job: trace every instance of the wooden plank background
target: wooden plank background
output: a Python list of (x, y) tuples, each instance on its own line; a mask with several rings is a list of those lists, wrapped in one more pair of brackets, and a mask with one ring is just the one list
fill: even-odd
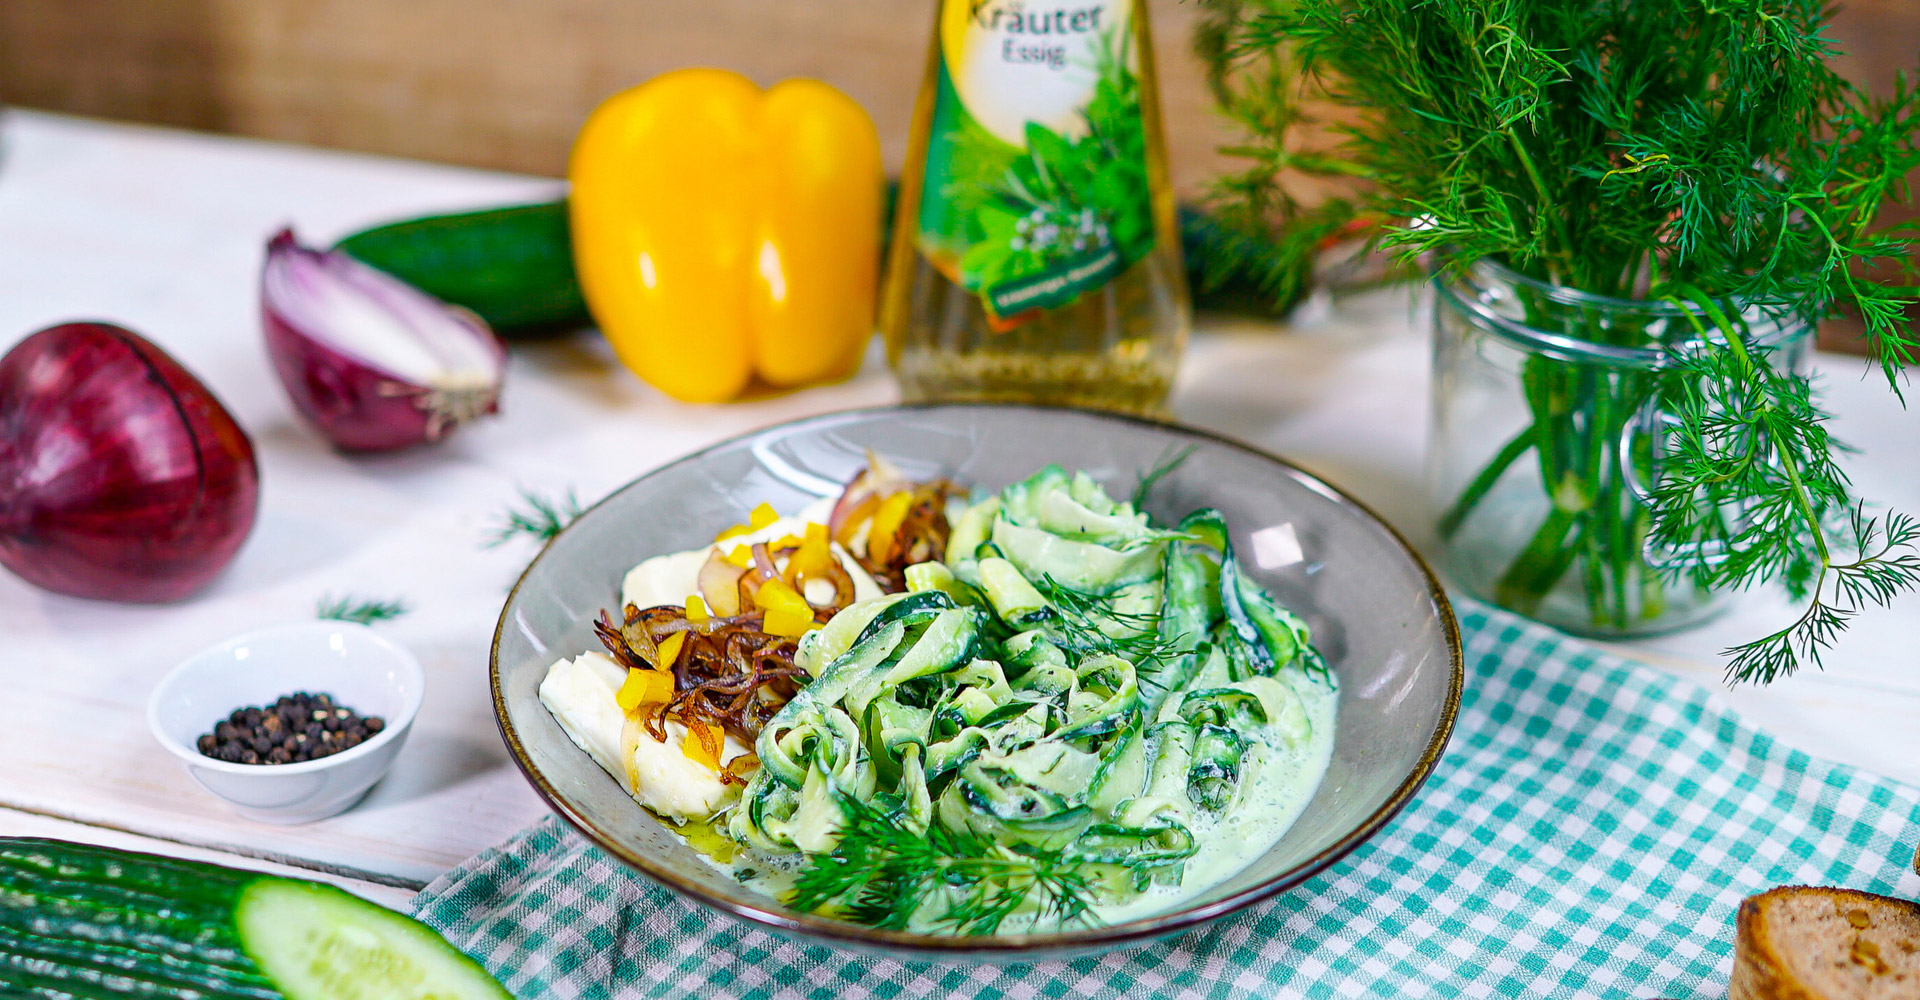
[[(900, 161), (932, 24), (932, 0), (704, 0), (671, 4), (625, 0), (407, 0), (9, 0), (0, 6), (0, 99), (18, 104), (543, 174), (561, 174), (569, 144), (585, 115), (605, 96), (670, 68), (704, 63), (737, 69), (765, 83), (794, 75), (822, 78), (849, 92), (874, 114), (892, 166)], [(1166, 85), (1164, 101), (1183, 182), (1191, 185), (1213, 168), (1209, 151), (1222, 139), (1186, 42), (1197, 4), (1155, 0), (1152, 6)]]
[[(735, 68), (765, 83), (794, 75), (822, 78), (849, 92), (875, 116), (891, 167), (902, 158), (914, 94), (924, 66), (935, 0), (404, 0), (6, 0), (0, 3), (0, 102), (546, 175), (561, 175), (570, 141), (587, 113), (605, 96), (670, 68), (704, 63)], [(1193, 195), (1225, 161), (1213, 151), (1232, 136), (1212, 109), (1188, 41), (1204, 0), (1148, 0), (1154, 21), (1174, 176), (1183, 194)], [(1920, 4), (1912, 0), (1856, 0), (1841, 11), (1835, 38), (1849, 53), (1845, 71), (1882, 89), (1920, 60)]]

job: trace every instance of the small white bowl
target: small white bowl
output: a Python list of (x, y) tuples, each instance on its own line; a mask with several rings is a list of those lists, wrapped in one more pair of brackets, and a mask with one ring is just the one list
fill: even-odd
[[(184, 762), (193, 778), (249, 819), (280, 824), (310, 822), (337, 814), (357, 803), (387, 771), (403, 744), (423, 698), (424, 673), (412, 653), (361, 625), (335, 621), (317, 621), (269, 628), (244, 634), (190, 656), (166, 675), (153, 690), (148, 709), (149, 727), (162, 746)], [(195, 741), (240, 708), (268, 705), (281, 696), (299, 692), (330, 694), (338, 706), (384, 719), (384, 729), (358, 746), (320, 759), (279, 765), (235, 764), (204, 756)]]

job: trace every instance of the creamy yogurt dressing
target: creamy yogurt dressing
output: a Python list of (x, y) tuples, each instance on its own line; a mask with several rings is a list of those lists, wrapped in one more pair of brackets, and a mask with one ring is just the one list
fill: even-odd
[(1300, 697), (1313, 730), (1297, 744), (1291, 744), (1270, 725), (1254, 731), (1258, 753), (1230, 805), (1215, 819), (1203, 819), (1204, 813), (1196, 813), (1193, 830), (1199, 850), (1186, 863), (1180, 883), (1156, 886), (1130, 899), (1096, 904), (1092, 909), (1103, 923), (1118, 923), (1172, 908), (1219, 885), (1248, 866), (1278, 842), (1310, 803), (1331, 761), (1337, 712), (1337, 688), (1311, 681), (1290, 685)]

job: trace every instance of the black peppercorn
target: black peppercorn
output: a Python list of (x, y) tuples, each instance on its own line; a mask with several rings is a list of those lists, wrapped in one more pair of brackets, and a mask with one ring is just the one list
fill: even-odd
[(228, 762), (267, 765), (293, 763), (318, 759), (355, 747), (385, 729), (384, 720), (379, 717), (361, 717), (351, 709), (336, 705), (330, 694), (299, 692), (279, 697), (267, 705), (237, 708), (194, 742), (198, 750), (205, 756)]

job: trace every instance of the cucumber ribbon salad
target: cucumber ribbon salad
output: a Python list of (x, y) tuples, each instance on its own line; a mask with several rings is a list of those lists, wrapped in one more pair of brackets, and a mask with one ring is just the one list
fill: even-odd
[(611, 654), (555, 663), (540, 693), (572, 737), (715, 863), (793, 906), (880, 927), (970, 934), (1033, 931), (1141, 916), (1217, 885), (1274, 844), (1312, 796), (1330, 756), (1336, 684), (1303, 624), (1243, 572), (1218, 511), (1198, 509), (1168, 528), (1129, 503), (1114, 501), (1093, 478), (1050, 466), (996, 494), (969, 500), (948, 482), (910, 483), (878, 460), (832, 505), (782, 519), (764, 510), (705, 549), (647, 560), (626, 579), (624, 622), (602, 619), (600, 633)]

